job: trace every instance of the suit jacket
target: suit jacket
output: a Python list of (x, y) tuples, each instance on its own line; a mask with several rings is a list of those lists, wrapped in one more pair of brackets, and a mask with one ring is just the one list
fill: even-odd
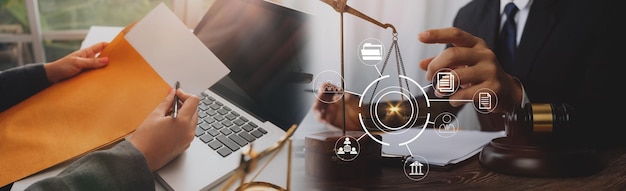
[[(582, 135), (581, 140), (595, 143), (600, 140), (611, 140), (612, 144), (616, 142), (622, 143), (626, 141), (615, 141), (622, 139), (614, 135), (616, 131), (620, 131), (622, 122), (608, 105), (613, 105), (611, 101), (619, 102), (618, 98), (607, 99), (607, 95), (615, 95), (617, 82), (618, 44), (614, 40), (621, 38), (613, 24), (624, 23), (618, 20), (617, 2), (611, 1), (581, 0), (534, 0), (516, 52), (513, 68), (507, 72), (520, 80), (531, 102), (536, 103), (568, 103), (574, 107), (577, 133)], [(454, 26), (484, 39), (490, 48), (494, 49), (499, 30), (500, 18), (499, 11), (499, 0), (473, 0), (460, 9), (454, 21)]]

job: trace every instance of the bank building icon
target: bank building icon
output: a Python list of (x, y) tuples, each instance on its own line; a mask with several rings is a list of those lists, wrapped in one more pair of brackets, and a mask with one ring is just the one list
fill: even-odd
[(423, 171), (422, 173), (422, 168), (424, 165), (418, 161), (414, 161), (409, 165), (411, 169), (409, 175), (424, 175)]

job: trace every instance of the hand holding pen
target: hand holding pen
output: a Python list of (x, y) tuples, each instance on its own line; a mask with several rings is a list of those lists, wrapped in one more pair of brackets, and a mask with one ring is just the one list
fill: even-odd
[[(142, 152), (151, 170), (155, 171), (163, 166), (187, 149), (194, 137), (195, 129), (197, 125), (198, 117), (197, 108), (198, 110), (199, 99), (196, 95), (188, 94), (181, 89), (179, 83), (178, 88), (171, 88), (167, 96), (163, 100), (143, 122), (135, 131), (130, 138), (130, 142), (139, 150)], [(176, 118), (175, 120), (172, 111), (175, 107)]]
[[(179, 98), (175, 93), (173, 103), (173, 118), (176, 119), (178, 115), (179, 105)], [(175, 86), (175, 91), (177, 92), (180, 87), (180, 82), (178, 81), (176, 81)]]

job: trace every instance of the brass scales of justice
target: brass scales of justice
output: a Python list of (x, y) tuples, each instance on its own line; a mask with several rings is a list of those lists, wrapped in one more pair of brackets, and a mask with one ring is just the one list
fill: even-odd
[[(254, 152), (252, 143), (247, 151), (242, 151), (240, 164), (231, 177), (223, 185), (222, 190), (228, 190), (239, 178), (240, 184), (235, 190), (237, 191), (264, 190), (286, 191), (291, 190), (290, 186), (292, 145), (291, 137), (294, 133), (298, 126), (294, 124), (287, 130), (286, 134), (273, 145), (266, 149), (260, 152)], [(348, 13), (385, 29), (392, 28), (393, 42), (389, 49), (382, 69), (380, 73), (383, 73), (387, 64), (392, 51), (395, 49), (395, 53), (398, 70), (398, 74), (405, 75), (405, 71), (398, 45), (398, 34), (396, 28), (392, 25), (388, 23), (384, 24), (347, 5), (347, 0), (319, 0), (330, 6), (340, 14), (341, 56), (341, 76), (343, 79), (345, 73), (344, 60), (344, 49), (343, 14)], [(286, 143), (288, 146), (288, 153), (286, 187), (284, 188), (275, 184), (267, 182), (254, 180), (260, 171), (248, 182), (246, 182), (247, 177), (258, 165), (258, 161), (263, 158), (268, 156), (272, 157), (260, 168), (264, 168), (284, 147)], [(345, 96), (342, 96), (343, 124), (343, 135), (346, 135)], [(341, 86), (341, 91), (345, 90), (345, 83), (342, 79)], [(408, 83), (406, 80), (405, 83), (408, 89)], [(379, 84), (377, 82), (374, 92)], [(400, 79), (400, 85), (402, 88), (402, 82)]]

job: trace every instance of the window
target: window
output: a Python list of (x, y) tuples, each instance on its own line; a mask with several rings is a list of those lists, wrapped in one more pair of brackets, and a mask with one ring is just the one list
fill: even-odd
[(189, 28), (193, 28), (214, 0), (40, 0), (0, 0), (0, 49), (0, 70), (24, 64), (36, 62), (49, 62), (62, 57), (80, 48), (81, 43), (91, 26), (125, 26), (142, 18), (157, 5), (162, 2), (168, 6)]

